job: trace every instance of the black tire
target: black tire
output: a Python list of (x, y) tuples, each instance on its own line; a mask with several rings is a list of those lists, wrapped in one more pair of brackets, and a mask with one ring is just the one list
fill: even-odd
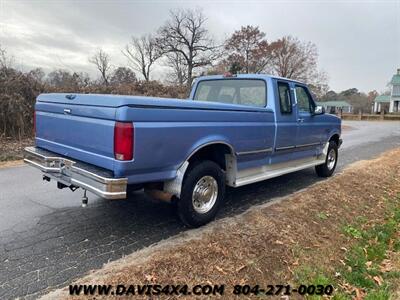
[[(184, 177), (182, 187), (180, 199), (177, 202), (178, 215), (184, 224), (190, 227), (199, 227), (209, 222), (214, 219), (225, 197), (225, 177), (224, 173), (218, 165), (211, 161), (200, 161), (198, 162), (194, 162), (192, 166), (190, 165)], [(214, 192), (216, 185), (218, 186), (216, 198), (210, 197), (216, 200), (206, 202), (211, 205), (209, 210), (201, 213), (197, 210), (202, 209), (195, 206), (193, 199), (194, 190), (197, 184), (201, 186), (203, 184), (207, 185), (208, 182), (213, 186), (209, 189)], [(215, 193), (210, 192), (210, 194), (206, 193), (206, 195), (215, 195)], [(214, 181), (208, 177), (212, 177), (215, 181)], [(215, 203), (212, 206), (211, 203)]]
[[(321, 177), (331, 177), (334, 172), (337, 164), (338, 158), (338, 146), (335, 141), (330, 141), (329, 144), (325, 161), (325, 163), (317, 166), (315, 168), (317, 175)], [(330, 154), (333, 150), (334, 154), (334, 160), (333, 167), (330, 155)]]

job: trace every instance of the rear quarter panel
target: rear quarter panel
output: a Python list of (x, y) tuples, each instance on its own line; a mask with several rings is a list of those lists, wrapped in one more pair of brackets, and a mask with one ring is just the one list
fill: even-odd
[[(128, 182), (132, 183), (170, 179), (175, 177), (177, 169), (194, 151), (203, 145), (214, 142), (223, 142), (231, 146), (235, 152), (250, 151), (272, 147), (274, 142), (274, 115), (271, 109), (264, 108), (248, 111), (233, 111), (179, 108), (149, 108), (124, 106), (117, 110), (116, 119), (122, 121), (131, 120), (134, 124), (135, 131), (134, 160), (130, 163), (115, 161), (115, 175), (128, 176)], [(253, 156), (249, 158), (256, 164), (266, 164), (264, 157)], [(248, 164), (249, 157), (238, 161), (238, 166)]]

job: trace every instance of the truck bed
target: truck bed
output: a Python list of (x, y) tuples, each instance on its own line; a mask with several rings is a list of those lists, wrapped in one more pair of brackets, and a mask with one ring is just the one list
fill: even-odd
[[(238, 152), (242, 152), (265, 149), (273, 146), (275, 127), (273, 110), (265, 107), (254, 107), (241, 105), (199, 101), (129, 96), (73, 94), (45, 94), (39, 96), (36, 105), (36, 146), (72, 159), (84, 162), (113, 172), (115, 178), (126, 177), (129, 183), (155, 182), (173, 179), (180, 165), (198, 148), (208, 143), (217, 141), (229, 145)], [(122, 161), (114, 158), (114, 127), (116, 122), (132, 122), (134, 129), (134, 155), (132, 160)], [(238, 162), (238, 169), (254, 166), (255, 162), (244, 159)]]

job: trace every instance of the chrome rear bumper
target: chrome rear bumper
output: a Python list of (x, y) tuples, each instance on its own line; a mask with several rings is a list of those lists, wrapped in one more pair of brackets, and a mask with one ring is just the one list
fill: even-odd
[(24, 162), (42, 171), (44, 175), (57, 181), (67, 186), (71, 186), (80, 187), (93, 193), (103, 198), (110, 199), (119, 199), (126, 198), (127, 178), (113, 178), (112, 172), (84, 163), (75, 161), (52, 152), (36, 147), (28, 147), (24, 149)]

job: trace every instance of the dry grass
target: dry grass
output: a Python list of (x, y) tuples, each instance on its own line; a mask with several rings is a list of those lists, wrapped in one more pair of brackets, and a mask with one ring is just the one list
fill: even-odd
[[(351, 223), (361, 216), (367, 219), (369, 223), (380, 222), (385, 211), (384, 197), (391, 197), (400, 192), (400, 149), (395, 149), (374, 160), (355, 163), (341, 174), (330, 179), (316, 184), (309, 188), (271, 205), (258, 206), (239, 216), (217, 221), (202, 229), (194, 230), (170, 241), (162, 242), (156, 247), (135, 253), (117, 262), (111, 263), (103, 269), (77, 281), (78, 284), (147, 284), (151, 283), (164, 284), (189, 284), (189, 286), (201, 283), (234, 285), (239, 284), (293, 284), (296, 280), (295, 271), (300, 265), (317, 266), (334, 274), (336, 268), (345, 257), (345, 248), (350, 247), (352, 242), (343, 232), (343, 225)], [(67, 297), (67, 291), (59, 291), (49, 297)], [(227, 299), (232, 296), (228, 292)]]
[(23, 150), (25, 147), (30, 146), (34, 144), (34, 139), (32, 138), (24, 138), (20, 140), (19, 139), (0, 137), (0, 166), (3, 165), (8, 165), (1, 162), (8, 161), (21, 160), (23, 157)]
[(6, 168), (19, 166), (23, 165), (23, 160), (14, 160), (10, 161), (0, 161), (0, 169), (2, 168)]

